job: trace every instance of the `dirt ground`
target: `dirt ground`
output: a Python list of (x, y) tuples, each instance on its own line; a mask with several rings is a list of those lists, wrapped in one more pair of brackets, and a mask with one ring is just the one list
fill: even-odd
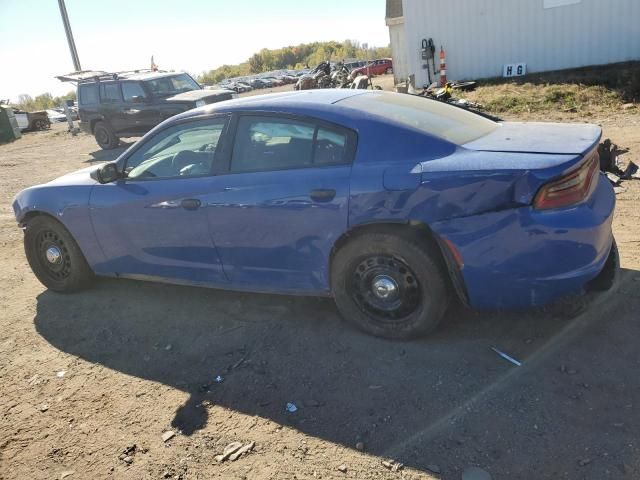
[[(591, 297), (588, 310), (569, 321), (544, 311), (488, 313), (453, 306), (439, 331), (427, 339), (405, 343), (385, 341), (361, 334), (342, 322), (331, 300), (249, 294), (121, 280), (100, 280), (92, 290), (72, 295), (50, 293), (34, 278), (24, 257), (21, 232), (16, 226), (10, 203), (17, 191), (76, 169), (114, 158), (120, 152), (102, 152), (88, 135), (69, 136), (60, 124), (48, 132), (29, 133), (14, 143), (0, 146), (0, 244), (3, 250), (0, 278), (0, 479), (212, 479), (459, 479), (468, 466), (482, 467), (496, 479), (640, 479), (640, 321), (640, 181), (625, 182), (626, 191), (619, 195), (614, 229), (621, 252), (622, 271), (614, 290)], [(640, 113), (636, 110), (612, 118), (590, 119), (603, 125), (607, 137), (631, 150), (625, 158), (640, 161)], [(236, 461), (217, 463), (215, 457), (231, 442), (255, 443), (253, 450)], [(497, 356), (489, 347), (496, 346), (524, 363), (519, 368)], [(382, 462), (390, 459), (405, 465), (403, 469), (388, 469)], [(285, 411), (289, 401), (299, 407), (295, 413)], [(176, 432), (166, 443), (161, 436), (168, 431)], [(568, 112), (562, 120), (581, 120)]]

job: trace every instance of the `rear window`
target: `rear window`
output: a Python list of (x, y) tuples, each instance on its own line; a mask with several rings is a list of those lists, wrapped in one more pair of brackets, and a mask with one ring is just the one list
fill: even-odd
[(411, 95), (386, 92), (373, 92), (365, 94), (358, 95), (341, 100), (340, 105), (353, 108), (389, 119), (400, 124), (441, 138), (458, 145), (462, 145), (484, 136), (498, 128), (498, 124), (486, 118), (463, 109), (441, 102)]
[(92, 105), (98, 103), (98, 91), (97, 84), (94, 83), (81, 85), (78, 87), (79, 105)]
[(100, 98), (102, 103), (117, 103), (120, 99), (120, 89), (118, 84), (114, 82), (110, 82), (108, 83), (100, 83)]
[(243, 172), (268, 171), (346, 164), (350, 162), (351, 158), (347, 133), (338, 129), (327, 128), (311, 123), (284, 118), (248, 115), (240, 117), (233, 150), (231, 169), (232, 173)]

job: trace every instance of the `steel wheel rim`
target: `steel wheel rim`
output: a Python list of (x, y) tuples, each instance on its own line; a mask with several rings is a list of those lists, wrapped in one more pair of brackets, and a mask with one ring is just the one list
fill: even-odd
[(410, 267), (398, 257), (386, 255), (377, 255), (364, 258), (356, 266), (348, 285), (349, 294), (361, 310), (374, 320), (381, 323), (398, 323), (416, 311), (421, 305), (423, 300), (420, 286), (417, 278)]
[(54, 280), (58, 281), (66, 279), (71, 273), (71, 261), (69, 252), (66, 244), (62, 238), (55, 232), (51, 230), (46, 230), (38, 233), (36, 244), (37, 253), (39, 262), (48, 276)]

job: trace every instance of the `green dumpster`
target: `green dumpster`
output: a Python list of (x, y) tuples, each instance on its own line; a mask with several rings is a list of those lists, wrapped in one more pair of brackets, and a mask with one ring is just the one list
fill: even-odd
[(0, 143), (12, 141), (21, 137), (21, 133), (14, 115), (12, 107), (5, 105), (0, 105)]

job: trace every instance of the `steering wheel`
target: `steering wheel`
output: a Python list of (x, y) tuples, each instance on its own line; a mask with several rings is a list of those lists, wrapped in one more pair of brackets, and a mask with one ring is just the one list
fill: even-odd
[(173, 156), (171, 163), (172, 163), (172, 171), (181, 174), (182, 170), (186, 167), (194, 163), (192, 156), (192, 152), (185, 150), (178, 152)]

